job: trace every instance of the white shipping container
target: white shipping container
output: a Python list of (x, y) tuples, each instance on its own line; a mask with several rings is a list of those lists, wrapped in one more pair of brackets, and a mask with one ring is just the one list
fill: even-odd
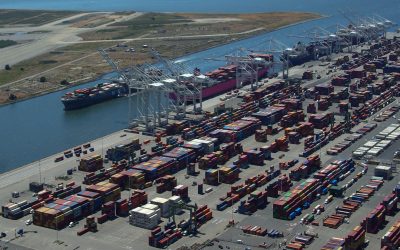
[(366, 147), (370, 148), (374, 146), (379, 142), (375, 141), (369, 141), (365, 143), (364, 146), (365, 147)]
[[(174, 204), (178, 204), (178, 203), (182, 202), (182, 200), (180, 196), (173, 196), (169, 198), (170, 202)], [(182, 209), (178, 208), (176, 208), (175, 212), (176, 214), (180, 214), (182, 211)]]
[(151, 210), (155, 211), (155, 212), (160, 219), (161, 217), (161, 210), (159, 206), (155, 204), (148, 203), (140, 207), (142, 208)]
[(170, 202), (169, 200), (164, 198), (157, 197), (151, 200), (152, 205), (153, 204), (155, 204), (159, 206), (161, 210), (161, 216), (164, 217), (168, 217), (170, 214), (171, 213), (170, 208)]
[(353, 154), (353, 156), (357, 158), (361, 158), (365, 153), (366, 152), (358, 151), (354, 151)]
[(375, 137), (379, 139), (385, 139), (387, 135), (379, 134), (378, 133)]
[(355, 151), (358, 151), (365, 152), (369, 150), (369, 148), (365, 147), (360, 147)]

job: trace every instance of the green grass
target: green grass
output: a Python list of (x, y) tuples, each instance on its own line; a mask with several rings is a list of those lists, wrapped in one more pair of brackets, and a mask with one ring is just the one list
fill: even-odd
[[(184, 17), (180, 15), (175, 14), (153, 13), (147, 13), (138, 17), (127, 21), (114, 23), (109, 26), (112, 27), (116, 27), (113, 29), (104, 29), (93, 32), (95, 38), (97, 34), (107, 34), (108, 39), (120, 39), (136, 37), (146, 34), (150, 31), (156, 32), (164, 29), (168, 25), (180, 24), (185, 23), (192, 22), (190, 18)], [(122, 26), (125, 28), (120, 28)]]
[(9, 46), (16, 45), (17, 43), (16, 41), (10, 40), (0, 40), (0, 48), (4, 48)]
[(0, 26), (11, 25), (15, 25), (28, 24), (32, 26), (36, 26), (51, 22), (77, 13), (79, 12), (67, 11), (54, 11), (32, 10), (0, 10)]
[(155, 13), (147, 13), (145, 14), (140, 16), (136, 18), (123, 22), (118, 22), (111, 25), (109, 26), (127, 26), (132, 27), (145, 26), (150, 27), (154, 26), (158, 26), (167, 24), (171, 24), (187, 22), (191, 22), (192, 21), (188, 18), (178, 15), (173, 14)]

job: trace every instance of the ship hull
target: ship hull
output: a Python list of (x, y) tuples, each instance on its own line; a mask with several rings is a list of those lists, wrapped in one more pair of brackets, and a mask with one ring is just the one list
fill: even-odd
[(121, 87), (121, 88), (111, 90), (107, 92), (93, 96), (76, 99), (62, 99), (62, 103), (64, 104), (64, 110), (74, 110), (83, 108), (100, 103), (106, 101), (120, 97), (124, 94), (126, 93), (125, 88)]
[[(204, 88), (202, 91), (202, 98), (204, 99), (208, 99), (216, 96), (230, 91), (236, 88), (236, 77), (225, 82), (218, 84), (208, 88)], [(268, 73), (269, 67), (268, 68), (264, 68), (259, 70), (257, 79), (264, 78), (267, 73)]]
[[(236, 78), (233, 78), (214, 85), (210, 87), (203, 88), (202, 91), (202, 98), (203, 100), (212, 98), (213, 97), (226, 93), (232, 90), (236, 89)], [(258, 72), (258, 79), (264, 78), (267, 74), (269, 70), (269, 67), (261, 68)], [(177, 98), (176, 94), (172, 93), (171, 92), (170, 97), (171, 99), (176, 100)], [(186, 98), (188, 102), (192, 101), (193, 97), (191, 96), (187, 96)], [(183, 97), (180, 98), (183, 99)]]

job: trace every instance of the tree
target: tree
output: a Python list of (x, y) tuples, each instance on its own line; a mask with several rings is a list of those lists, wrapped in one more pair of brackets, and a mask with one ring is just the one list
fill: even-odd
[(69, 85), (69, 82), (68, 81), (64, 79), (65, 80), (63, 80), (59, 83), (62, 85)]
[(42, 76), (42, 78), (41, 76), (39, 80), (42, 84), (43, 82), (47, 82), (47, 81), (46, 77)]
[(11, 70), (11, 66), (8, 64), (6, 65), (5, 66), (5, 70)]

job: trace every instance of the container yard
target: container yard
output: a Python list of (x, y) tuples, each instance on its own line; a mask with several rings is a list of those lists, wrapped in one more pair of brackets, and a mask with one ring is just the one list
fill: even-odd
[[(323, 249), (398, 249), (400, 235), (398, 205), (400, 194), (400, 181), (394, 159), (399, 148), (400, 126), (396, 114), (400, 106), (400, 75), (397, 56), (400, 52), (400, 45), (396, 39), (380, 39), (351, 53), (334, 55), (330, 62), (307, 62), (292, 69), (299, 80), (291, 82), (280, 79), (264, 79), (258, 90), (249, 90), (234, 97), (237, 101), (233, 108), (224, 109), (218, 97), (203, 102), (209, 109), (206, 115), (191, 114), (184, 121), (173, 120), (163, 129), (159, 129), (152, 136), (139, 130), (127, 129), (98, 140), (77, 146), (28, 166), (0, 176), (1, 230), (5, 235), (1, 240), (33, 249), (56, 249), (62, 244), (72, 249), (151, 249), (156, 248), (191, 249)], [(314, 79), (310, 70), (318, 71), (322, 76)]]

